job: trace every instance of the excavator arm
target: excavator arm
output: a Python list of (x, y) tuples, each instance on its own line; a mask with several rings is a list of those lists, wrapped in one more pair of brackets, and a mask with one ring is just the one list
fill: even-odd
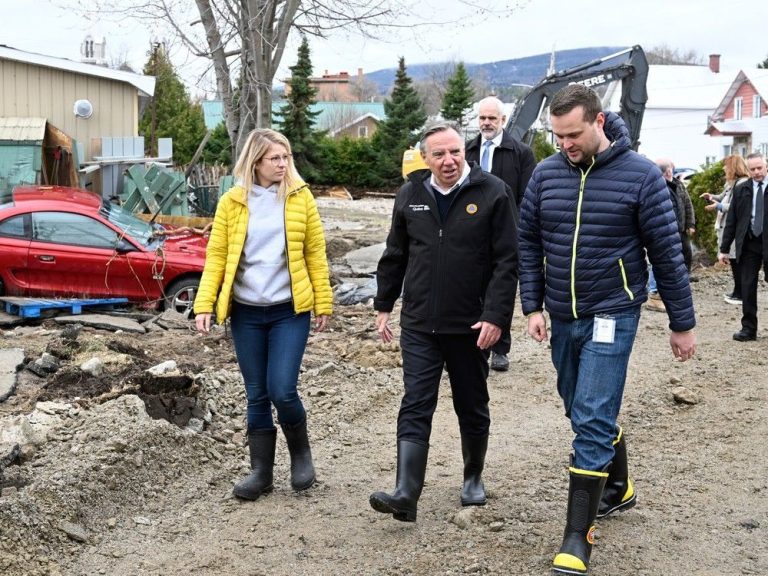
[(549, 100), (560, 90), (566, 86), (576, 82), (595, 89), (610, 83), (621, 81), (620, 114), (627, 126), (634, 150), (638, 149), (640, 131), (647, 98), (646, 86), (648, 73), (648, 64), (644, 51), (637, 45), (625, 50), (549, 75), (532, 88), (518, 105), (505, 128), (514, 139), (531, 144), (534, 134), (531, 128), (540, 117)]

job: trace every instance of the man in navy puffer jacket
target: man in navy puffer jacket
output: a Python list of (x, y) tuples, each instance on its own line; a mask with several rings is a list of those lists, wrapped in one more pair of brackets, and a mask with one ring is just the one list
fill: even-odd
[(552, 567), (556, 573), (586, 574), (593, 542), (594, 519), (635, 505), (635, 491), (627, 470), (626, 448), (621, 427), (617, 426), (629, 358), (637, 329), (642, 304), (647, 298), (646, 250), (670, 321), (672, 351), (677, 361), (689, 360), (695, 352), (694, 308), (675, 215), (666, 184), (656, 164), (632, 151), (626, 127), (618, 115), (603, 111), (599, 97), (591, 90), (577, 83), (561, 90), (550, 102), (551, 126), (562, 151), (539, 163), (528, 185), (521, 207), (519, 231), (521, 307), (528, 318), (528, 333), (538, 341), (547, 340), (546, 309), (552, 324), (552, 359), (558, 374), (558, 388), (574, 433), (567, 520), (563, 542)]

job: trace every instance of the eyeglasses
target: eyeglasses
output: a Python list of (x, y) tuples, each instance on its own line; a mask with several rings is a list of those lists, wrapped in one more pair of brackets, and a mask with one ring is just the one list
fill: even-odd
[(263, 158), (262, 159), (270, 162), (274, 166), (279, 166), (281, 162), (287, 164), (292, 155), (288, 154), (282, 155), (276, 155), (271, 157)]
[(481, 115), (478, 117), (480, 121), (484, 121), (487, 120), (493, 122), (494, 122), (499, 119), (497, 116), (485, 116)]

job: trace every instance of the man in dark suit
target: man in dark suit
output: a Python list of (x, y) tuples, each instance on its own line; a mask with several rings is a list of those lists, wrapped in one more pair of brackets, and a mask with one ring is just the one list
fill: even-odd
[(743, 312), (740, 331), (734, 333), (733, 339), (741, 342), (755, 340), (757, 335), (757, 290), (760, 267), (764, 266), (764, 274), (768, 267), (764, 263), (768, 256), (768, 217), (764, 214), (768, 203), (766, 196), (766, 160), (759, 152), (747, 155), (747, 165), (751, 178), (735, 187), (722, 238), (718, 260), (722, 263), (728, 263), (731, 243), (736, 240), (736, 256), (741, 272)]
[[(533, 153), (530, 147), (511, 138), (503, 129), (507, 119), (503, 111), (503, 103), (497, 97), (487, 97), (479, 102), (479, 122), (480, 134), (465, 145), (465, 159), (480, 166), (484, 171), (492, 173), (508, 185), (516, 207), (520, 205), (526, 187), (536, 163)], [(503, 328), (500, 340), (491, 348), (491, 369), (498, 371), (507, 371), (509, 366), (508, 354), (511, 347), (510, 327)]]

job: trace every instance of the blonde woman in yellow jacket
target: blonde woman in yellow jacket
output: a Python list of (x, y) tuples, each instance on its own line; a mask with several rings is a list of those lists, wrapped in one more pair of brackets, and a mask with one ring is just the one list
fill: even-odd
[(316, 479), (308, 437), (305, 410), (297, 390), (298, 374), (309, 334), (312, 311), (315, 316), (315, 329), (320, 332), (327, 327), (332, 308), (332, 299), (322, 226), (314, 198), (294, 167), (290, 144), (282, 134), (268, 129), (256, 129), (250, 133), (233, 172), (238, 184), (222, 196), (218, 204), (208, 245), (205, 265), (194, 307), (197, 329), (204, 333), (209, 332), (214, 311), (219, 324), (229, 318), (238, 362), (246, 388), (248, 439), (252, 472), (233, 487), (235, 496), (252, 500), (272, 490), (276, 435), (272, 412), (274, 407), (286, 438), (291, 460), (291, 485), (296, 492), (309, 488)]

